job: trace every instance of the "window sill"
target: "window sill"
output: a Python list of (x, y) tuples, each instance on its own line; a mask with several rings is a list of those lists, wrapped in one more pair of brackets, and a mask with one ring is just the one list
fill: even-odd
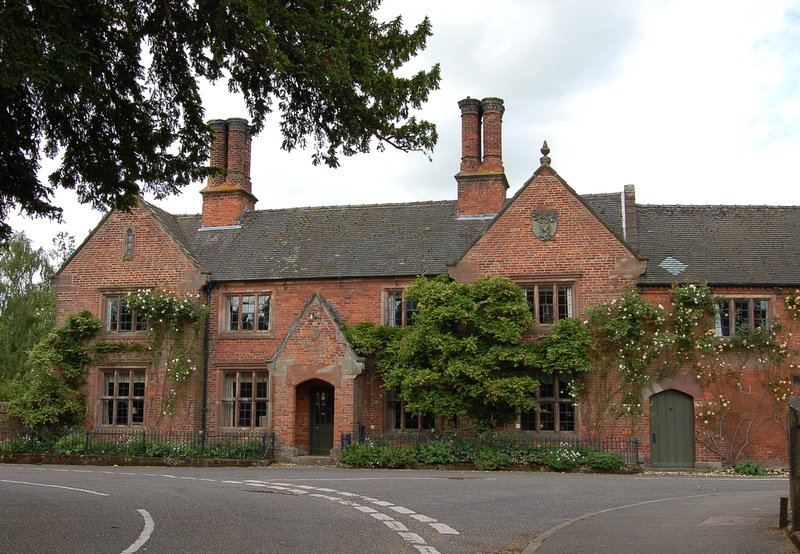
[(527, 435), (534, 436), (539, 435), (543, 435), (549, 438), (559, 437), (564, 436), (573, 438), (578, 435), (577, 430), (573, 431), (565, 431), (531, 430), (519, 429), (520, 433)]
[(99, 424), (95, 429), (101, 431), (145, 431), (146, 429), (144, 424), (124, 425)]
[(131, 338), (140, 339), (148, 337), (149, 330), (131, 331), (121, 331), (101, 330), (100, 335), (104, 337), (125, 338)]
[(223, 331), (218, 334), (218, 338), (222, 340), (243, 340), (249, 339), (253, 340), (260, 339), (270, 339), (275, 338), (275, 333), (271, 330), (269, 331)]
[(271, 428), (265, 427), (220, 427), (220, 433), (242, 433), (265, 432), (270, 432)]

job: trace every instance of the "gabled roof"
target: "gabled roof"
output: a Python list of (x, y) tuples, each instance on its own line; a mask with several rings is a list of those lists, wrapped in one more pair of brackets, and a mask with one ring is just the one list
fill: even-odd
[(620, 194), (606, 194), (580, 195), (553, 169), (549, 165), (544, 163), (545, 155), (543, 163), (515, 194), (511, 199), (507, 200), (503, 208), (469, 244), (460, 254), (456, 261), (458, 263), (479, 240), (503, 215), (545, 169), (600, 222), (599, 223), (608, 229), (620, 243), (624, 247), (630, 251), (633, 256), (642, 259), (635, 247), (626, 241), (622, 220), (622, 202)]
[(267, 359), (267, 363), (274, 363), (281, 355), (289, 342), (293, 339), (293, 335), (297, 332), (299, 327), (306, 319), (306, 315), (311, 310), (314, 305), (319, 305), (327, 318), (329, 318), (333, 325), (337, 336), (341, 343), (346, 346), (351, 358), (362, 364), (361, 370), (363, 367), (363, 358), (357, 354), (348, 340), (344, 332), (342, 320), (332, 305), (318, 292), (314, 292), (308, 300), (282, 341), (271, 358)]
[(433, 201), (415, 203), (299, 208), (247, 212), (242, 218), (240, 226), (230, 228), (202, 229), (201, 216), (173, 216), (174, 220), (200, 263), (214, 281), (429, 275), (447, 273), (447, 263), (455, 259), (486, 225), (486, 220), (457, 220), (456, 201)]
[(193, 252), (189, 243), (175, 216), (155, 206), (144, 201), (140, 201), (143, 206), (153, 217), (161, 227), (170, 237), (176, 245), (195, 267), (202, 270), (202, 266), (200, 262)]
[(800, 207), (776, 206), (667, 206), (642, 205), (637, 207), (639, 251), (649, 258), (647, 270), (639, 279), (640, 284), (666, 285), (678, 282), (706, 282), (712, 285), (781, 286), (800, 286)]

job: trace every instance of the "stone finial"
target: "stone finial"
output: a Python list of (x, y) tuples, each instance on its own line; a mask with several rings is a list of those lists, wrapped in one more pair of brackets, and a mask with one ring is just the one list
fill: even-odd
[(540, 151), (544, 155), (540, 159), (541, 165), (545, 166), (549, 166), (551, 162), (551, 158), (547, 155), (550, 153), (550, 149), (547, 144), (547, 141), (545, 140), (542, 147)]

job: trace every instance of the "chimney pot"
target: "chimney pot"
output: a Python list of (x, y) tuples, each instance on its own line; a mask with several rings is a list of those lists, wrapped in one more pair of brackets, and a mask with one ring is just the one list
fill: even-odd
[(462, 113), (462, 151), (461, 172), (468, 172), (475, 171), (479, 166), (481, 162), (481, 116), (480, 101), (476, 99), (472, 99), (468, 97), (458, 103)]
[(483, 155), (482, 168), (487, 171), (503, 171), (502, 156), (502, 118), (504, 111), (503, 100), (494, 97), (486, 98), (481, 101), (481, 107), (483, 114)]

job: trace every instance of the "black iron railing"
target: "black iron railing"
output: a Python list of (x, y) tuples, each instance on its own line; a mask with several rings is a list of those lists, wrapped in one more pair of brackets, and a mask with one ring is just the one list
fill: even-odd
[(261, 459), (274, 457), (275, 433), (264, 432), (247, 434), (235, 433), (190, 433), (135, 430), (109, 430), (63, 429), (59, 430), (30, 430), (15, 432), (0, 432), (0, 452), (112, 455), (117, 456), (190, 457), (243, 459)]
[(497, 451), (502, 451), (510, 453), (538, 449), (570, 448), (579, 452), (592, 451), (615, 453), (621, 455), (626, 465), (639, 465), (639, 440), (634, 437), (616, 437), (594, 440), (589, 440), (575, 436), (533, 436), (520, 433), (492, 433), (476, 434), (449, 432), (440, 433), (435, 431), (405, 431), (394, 433), (385, 433), (369, 432), (364, 426), (360, 426), (351, 433), (341, 433), (341, 448), (354, 443), (359, 444), (370, 442), (391, 446), (396, 448), (413, 447), (417, 448), (434, 446), (438, 443), (447, 443), (462, 461), (470, 461), (473, 454), (479, 450), (489, 447)]

